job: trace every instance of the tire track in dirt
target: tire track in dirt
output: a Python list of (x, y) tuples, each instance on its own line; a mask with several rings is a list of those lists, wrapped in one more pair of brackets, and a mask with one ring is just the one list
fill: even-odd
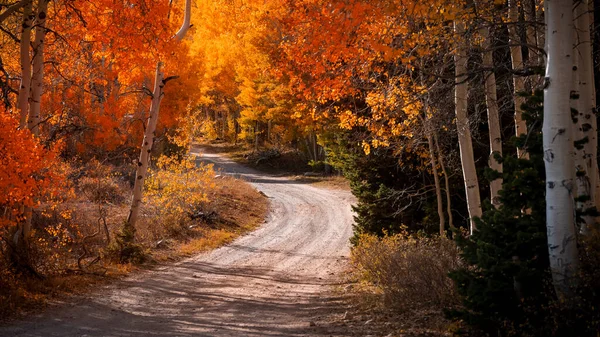
[(260, 228), (224, 247), (190, 258), (178, 263), (135, 275), (102, 289), (98, 293), (65, 305), (55, 307), (38, 316), (0, 328), (0, 336), (346, 336), (350, 334), (339, 327), (328, 327), (327, 321), (341, 312), (341, 299), (332, 296), (330, 290), (338, 281), (338, 277), (347, 262), (352, 220), (351, 204), (354, 199), (348, 191), (322, 189), (283, 178), (259, 173), (216, 154), (204, 154), (202, 160), (212, 162), (224, 171), (247, 180), (271, 199), (269, 217)]

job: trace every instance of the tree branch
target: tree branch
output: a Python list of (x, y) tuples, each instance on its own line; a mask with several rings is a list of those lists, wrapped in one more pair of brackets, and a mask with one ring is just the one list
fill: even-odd
[(22, 0), (12, 5), (7, 7), (5, 11), (0, 14), (0, 24), (12, 14), (21, 8), (25, 6), (25, 4), (33, 0)]

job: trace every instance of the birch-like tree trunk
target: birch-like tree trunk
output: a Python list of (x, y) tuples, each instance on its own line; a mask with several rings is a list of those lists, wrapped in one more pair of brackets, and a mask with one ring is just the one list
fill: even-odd
[(154, 140), (154, 134), (157, 126), (160, 104), (164, 94), (164, 86), (165, 86), (163, 70), (162, 71), (163, 64), (159, 62), (156, 68), (153, 96), (150, 108), (148, 120), (143, 140), (139, 159), (137, 165), (133, 193), (133, 197), (131, 206), (127, 221), (127, 225), (135, 228), (142, 201), (144, 184), (149, 165), (150, 156)]
[[(143, 189), (149, 165), (151, 152), (160, 109), (160, 103), (164, 95), (164, 88), (168, 79), (164, 79), (163, 64), (159, 61), (156, 66), (156, 70), (152, 101), (150, 108), (148, 120), (143, 140), (139, 159), (137, 165), (132, 201), (126, 224), (127, 227), (134, 229), (138, 218), (143, 196)], [(184, 17), (184, 21), (179, 31), (172, 37), (180, 41), (184, 38), (190, 26), (191, 10), (191, 0), (186, 0), (185, 12)]]
[(22, 129), (27, 126), (27, 120), (29, 112), (29, 101), (31, 85), (31, 59), (30, 55), (31, 33), (32, 25), (34, 16), (32, 14), (33, 0), (29, 0), (23, 7), (23, 15), (20, 40), (20, 54), (21, 76), (21, 80), (18, 94), (17, 105), (20, 115), (20, 128)]
[[(523, 1), (524, 19), (526, 26), (525, 34), (528, 53), (528, 66), (537, 66), (541, 65), (539, 56), (538, 37), (537, 18), (534, 0), (527, 0)], [(540, 75), (533, 75), (528, 78), (529, 89), (533, 91), (536, 87), (540, 85), (541, 77)]]
[[(20, 54), (21, 80), (17, 100), (17, 106), (20, 116), (19, 128), (23, 129), (27, 127), (27, 119), (29, 111), (29, 103), (31, 84), (31, 58), (30, 54), (31, 32), (33, 20), (33, 0), (29, 0), (23, 4), (23, 9), (20, 42)], [(22, 206), (21, 211), (23, 218), (17, 226), (17, 230), (13, 238), (13, 242), (19, 250), (26, 245), (30, 236), (32, 211), (31, 207)]]
[[(577, 196), (590, 198), (577, 204), (579, 208), (585, 211), (595, 206), (597, 197), (596, 192), (598, 167), (597, 162), (597, 122), (595, 112), (595, 88), (593, 74), (593, 67), (588, 0), (584, 0), (577, 3), (574, 11), (576, 39), (575, 50), (575, 67), (577, 75), (577, 87), (578, 97), (576, 106), (577, 112), (577, 136), (575, 140), (582, 140), (583, 144), (577, 147), (576, 168), (578, 172), (577, 177)], [(596, 222), (595, 217), (587, 215), (583, 217), (582, 231), (584, 234), (589, 226), (595, 226)]]
[(573, 293), (578, 264), (578, 255), (575, 230), (573, 197), (574, 179), (572, 122), (569, 101), (571, 87), (573, 59), (573, 14), (571, 1), (555, 0), (547, 0), (547, 28), (548, 58), (544, 83), (544, 119), (542, 131), (546, 177), (546, 206), (548, 246), (553, 284), (559, 298), (569, 298)]
[[(524, 69), (522, 54), (521, 42), (517, 30), (517, 24), (519, 20), (518, 6), (517, 5), (516, 0), (509, 0), (508, 5), (508, 23), (509, 41), (512, 67), (513, 71), (522, 70)], [(515, 74), (513, 75), (514, 99), (514, 105), (515, 113), (514, 115), (516, 135), (519, 136), (527, 133), (527, 127), (525, 122), (522, 118), (522, 109), (521, 107), (524, 102), (524, 97), (518, 94), (525, 91), (525, 86), (524, 77)], [(517, 149), (517, 155), (520, 157), (527, 157), (525, 149)]]
[[(501, 173), (503, 170), (502, 163), (495, 158), (496, 154), (502, 156), (502, 142), (501, 129), (497, 97), (496, 78), (495, 78), (491, 36), (488, 27), (484, 27), (480, 30), (483, 40), (482, 44), (483, 50), (482, 56), (484, 69), (491, 69), (484, 72), (485, 80), (484, 87), (487, 110), (489, 134), (490, 152), (488, 163), (490, 168)], [(500, 206), (499, 196), (499, 192), (502, 188), (503, 179), (499, 178), (490, 182), (491, 203), (496, 207)]]
[(446, 203), (448, 219), (448, 224), (451, 230), (456, 228), (453, 223), (452, 208), (452, 204), (451, 199), (449, 177), (445, 165), (444, 157), (441, 151), (439, 144), (438, 138), (438, 134), (435, 129), (433, 133), (435, 145), (438, 156), (438, 162), (441, 168), (444, 179), (446, 199)]
[(44, 53), (46, 30), (47, 11), (49, 0), (39, 0), (35, 24), (35, 38), (33, 44), (33, 72), (31, 84), (31, 97), (29, 117), (28, 122), (28, 126), (34, 135), (39, 135), (39, 130), (41, 107), (41, 101), (43, 89)]
[[(454, 57), (455, 69), (455, 111), (461, 162), (466, 194), (466, 198), (470, 220), (470, 226), (471, 234), (475, 229), (474, 217), (481, 217), (482, 213), (478, 179), (476, 171), (467, 107), (468, 90), (467, 65), (467, 51), (465, 41), (459, 41)], [(454, 25), (454, 30), (457, 38), (464, 38), (464, 23), (455, 20)]]
[[(426, 131), (426, 135), (428, 143), (430, 162), (432, 169), (432, 173), (434, 178), (434, 182), (436, 194), (437, 205), (437, 209), (439, 220), (439, 232), (441, 237), (445, 237), (445, 218), (443, 206), (443, 200), (440, 182), (436, 160), (435, 150), (433, 137), (431, 127), (430, 125), (427, 125), (428, 130)], [(428, 124), (430, 122), (425, 122)]]

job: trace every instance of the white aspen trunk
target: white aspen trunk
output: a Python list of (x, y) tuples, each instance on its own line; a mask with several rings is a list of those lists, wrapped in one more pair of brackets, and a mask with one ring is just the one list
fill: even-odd
[[(488, 162), (490, 168), (501, 173), (503, 172), (502, 164), (494, 158), (496, 154), (502, 156), (502, 140), (497, 95), (496, 80), (494, 70), (484, 71), (485, 80), (484, 89), (487, 109), (489, 133), (490, 153)], [(492, 46), (489, 27), (485, 27), (480, 30), (483, 40), (483, 67), (486, 69), (494, 69), (493, 57), (491, 48)], [(490, 182), (491, 203), (497, 208), (500, 204), (498, 192), (502, 189), (503, 180), (500, 178)]]
[[(20, 54), (21, 80), (17, 100), (17, 106), (20, 116), (20, 121), (19, 128), (24, 129), (27, 125), (27, 118), (29, 111), (29, 103), (31, 83), (31, 60), (30, 53), (31, 33), (33, 18), (32, 14), (33, 0), (30, 0), (23, 4), (23, 11), (20, 41)], [(32, 211), (31, 207), (20, 206), (24, 219), (18, 224), (18, 228), (13, 238), (14, 244), (18, 247), (26, 247), (31, 231)]]
[(184, 16), (184, 20), (178, 32), (176, 33), (174, 38), (175, 38), (179, 41), (181, 41), (185, 36), (187, 32), (191, 26), (190, 21), (191, 23), (191, 0), (186, 0)]
[[(160, 103), (164, 95), (164, 89), (166, 82), (162, 68), (163, 64), (159, 61), (156, 67), (155, 81), (152, 100), (150, 108), (148, 121), (143, 140), (136, 171), (132, 201), (129, 214), (127, 219), (126, 226), (134, 229), (136, 224), (143, 197), (143, 188), (149, 165), (151, 152), (160, 109)], [(186, 0), (184, 22), (181, 28), (173, 38), (181, 42), (190, 26), (191, 6), (191, 0)]]
[(155, 82), (148, 120), (142, 144), (140, 155), (137, 166), (134, 185), (132, 202), (127, 221), (127, 224), (132, 227), (135, 227), (142, 201), (144, 184), (147, 172), (149, 166), (150, 156), (154, 139), (154, 133), (156, 129), (161, 101), (164, 95), (164, 75), (162, 69), (162, 63), (158, 62), (156, 69)]
[[(574, 41), (572, 59), (572, 73), (570, 99), (570, 106), (573, 125), (572, 126), (572, 135), (575, 143), (583, 139), (582, 116), (582, 109), (580, 97), (580, 73), (579, 69), (580, 65), (579, 50), (577, 49), (578, 37), (578, 33), (575, 26), (572, 32)], [(586, 173), (583, 149), (580, 145), (573, 148), (575, 175), (575, 181), (573, 193), (577, 197), (589, 195), (589, 186), (586, 186), (588, 182)], [(583, 202), (578, 201), (575, 206), (579, 210), (584, 208)], [(587, 221), (583, 218), (582, 230), (585, 231)], [(576, 15), (577, 9), (581, 7), (577, 5), (573, 15)]]
[(448, 224), (451, 229), (456, 229), (453, 223), (452, 208), (449, 179), (444, 162), (444, 157), (441, 151), (439, 144), (437, 131), (434, 130), (433, 134), (434, 136), (434, 141), (438, 156), (438, 162), (442, 170), (442, 173), (444, 177), (445, 188), (447, 213), (448, 217)]
[(548, 59), (544, 84), (544, 106), (543, 139), (544, 156), (546, 176), (546, 207), (548, 246), (553, 284), (559, 298), (567, 298), (573, 295), (578, 265), (578, 256), (574, 218), (573, 192), (574, 180), (572, 123), (569, 102), (573, 61), (573, 21), (572, 2), (560, 0), (547, 0), (547, 31), (546, 38), (548, 45)]
[[(509, 0), (508, 7), (508, 27), (510, 51), (513, 70), (524, 70), (524, 65), (522, 55), (521, 41), (520, 41), (517, 30), (518, 16), (518, 7), (515, 0)], [(522, 118), (522, 109), (521, 107), (525, 99), (518, 94), (525, 91), (525, 84), (523, 76), (513, 75), (514, 96), (514, 104), (515, 112), (514, 117), (515, 123), (516, 135), (519, 136), (527, 133), (527, 127), (525, 122)], [(518, 157), (526, 158), (527, 156), (525, 149), (517, 149), (517, 153)]]
[[(47, 7), (48, 7), (48, 0), (39, 0), (38, 3), (36, 26), (37, 24), (34, 45), (33, 70), (33, 76), (29, 82), (31, 93), (28, 91), (23, 97), (27, 96), (27, 100), (21, 101), (21, 92), (19, 92), (19, 104), (23, 104), (20, 108), (24, 107), (26, 110), (28, 102), (30, 103), (29, 110), (29, 118), (27, 121), (27, 125), (35, 137), (39, 136), (40, 107), (42, 91), (44, 57), (43, 56), (44, 40), (46, 31), (45, 27)], [(22, 225), (22, 235), (25, 243), (28, 241), (32, 227), (32, 219), (33, 211), (32, 207), (24, 207), (24, 215), (25, 219)], [(28, 6), (30, 15), (32, 11), (32, 1)], [(26, 111), (21, 109), (21, 119)], [(30, 33), (26, 40), (30, 41)], [(31, 72), (29, 65), (26, 68)], [(25, 127), (22, 123), (21, 127)]]
[(21, 77), (21, 81), (18, 94), (17, 108), (18, 108), (20, 115), (20, 128), (22, 129), (27, 126), (27, 119), (29, 112), (29, 102), (31, 82), (31, 59), (30, 55), (31, 33), (33, 18), (32, 14), (33, 0), (29, 0), (24, 6), (23, 11), (23, 16), (21, 32), (20, 51)]
[[(537, 39), (538, 35), (536, 33), (537, 30), (536, 25), (537, 18), (536, 17), (536, 12), (533, 0), (524, 0), (524, 17), (526, 24), (526, 41), (528, 52), (528, 64), (531, 66), (540, 66), (539, 57), (539, 52), (537, 43)], [(534, 75), (529, 77), (529, 89), (533, 91), (536, 87), (540, 85), (541, 77), (540, 75)]]
[(37, 12), (35, 32), (35, 37), (33, 45), (34, 52), (33, 61), (33, 72), (31, 84), (31, 99), (28, 126), (34, 135), (39, 136), (39, 128), (41, 108), (41, 99), (43, 91), (44, 53), (46, 30), (47, 11), (49, 0), (39, 0)]
[[(589, 201), (581, 202), (578, 206), (585, 211), (595, 206), (597, 197), (596, 191), (598, 183), (597, 176), (598, 167), (597, 162), (597, 122), (595, 112), (595, 90), (593, 69), (589, 6), (588, 0), (584, 0), (576, 4), (575, 11), (575, 31), (577, 35), (575, 54), (578, 77), (577, 81), (579, 96), (577, 107), (578, 113), (578, 136), (575, 140), (588, 138), (582, 149), (577, 150), (578, 154), (576, 160), (577, 170), (583, 172), (577, 176), (577, 196), (589, 196)], [(584, 215), (583, 219), (586, 224), (582, 224), (582, 232), (585, 233), (588, 227), (597, 225), (595, 217)]]
[[(430, 162), (432, 169), (432, 173), (434, 178), (434, 182), (436, 194), (437, 206), (437, 210), (439, 218), (439, 232), (441, 237), (445, 237), (445, 218), (443, 206), (443, 202), (440, 181), (437, 167), (436, 158), (434, 147), (434, 143), (433, 138), (431, 127), (427, 125), (427, 133), (428, 146), (429, 150)], [(427, 124), (430, 123), (426, 121)]]
[[(466, 199), (470, 218), (470, 228), (472, 234), (475, 229), (475, 225), (474, 218), (482, 215), (478, 178), (476, 171), (467, 107), (468, 88), (467, 79), (467, 52), (465, 42), (460, 41), (454, 57), (455, 69), (455, 108), (458, 137), (463, 176), (465, 184)], [(459, 39), (463, 38), (464, 32), (464, 27), (462, 22), (454, 21), (455, 36)]]

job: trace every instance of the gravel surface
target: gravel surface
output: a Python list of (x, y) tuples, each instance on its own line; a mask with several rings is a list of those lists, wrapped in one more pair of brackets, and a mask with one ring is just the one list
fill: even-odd
[(217, 154), (204, 154), (202, 160), (212, 162), (224, 171), (247, 180), (270, 199), (270, 212), (266, 221), (260, 228), (226, 246), (205, 254), (201, 254), (178, 263), (140, 273), (106, 287), (87, 297), (54, 307), (40, 315), (0, 328), (0, 336), (350, 336), (340, 324), (331, 324), (332, 318), (344, 314), (343, 301), (331, 291), (339, 281), (340, 274), (347, 263), (352, 220), (351, 204), (354, 199), (348, 191), (322, 189), (283, 178), (262, 174), (239, 165)]

